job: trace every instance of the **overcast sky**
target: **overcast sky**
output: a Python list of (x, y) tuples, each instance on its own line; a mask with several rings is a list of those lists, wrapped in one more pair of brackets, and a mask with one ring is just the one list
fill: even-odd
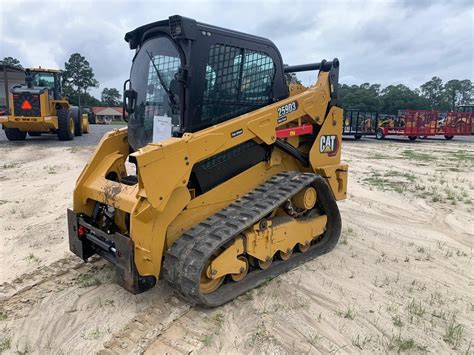
[[(207, 23), (270, 38), (279, 48), (285, 63), (293, 65), (313, 62), (338, 57), (341, 63), (340, 81), (347, 84), (378, 83), (384, 85), (403, 83), (414, 88), (436, 75), (444, 79), (474, 79), (474, 1), (429, 1), (417, 0), (395, 1), (257, 1), (98, 1), (0, 0), (0, 57), (10, 56), (18, 58), (24, 67), (36, 66), (61, 68), (73, 52), (80, 52), (90, 63), (101, 86), (91, 91), (98, 98), (103, 87), (116, 87), (121, 91), (123, 81), (128, 77), (133, 53), (123, 39), (126, 32), (144, 24), (167, 18), (177, 13)], [(307, 74), (302, 78), (305, 85), (314, 79), (314, 75)]]

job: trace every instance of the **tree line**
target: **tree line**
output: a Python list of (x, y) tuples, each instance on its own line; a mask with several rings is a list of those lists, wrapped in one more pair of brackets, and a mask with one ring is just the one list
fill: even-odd
[(339, 84), (338, 103), (343, 109), (358, 109), (364, 111), (375, 111), (388, 114), (396, 114), (399, 109), (428, 109), (442, 111), (455, 111), (459, 105), (468, 104), (472, 103), (473, 88), (473, 84), (470, 79), (460, 80), (454, 79), (443, 83), (442, 79), (435, 76), (418, 88), (413, 90), (403, 84), (393, 85), (382, 88), (380, 84), (374, 84), (366, 83), (359, 85), (355, 85)]
[[(99, 82), (95, 79), (95, 75), (93, 69), (85, 57), (78, 53), (73, 53), (70, 57), (68, 61), (64, 63), (64, 68), (62, 71), (62, 85), (64, 94), (68, 97), (70, 104), (84, 107), (97, 106), (121, 106), (121, 93), (115, 88), (103, 88), (100, 100), (88, 93), (90, 88), (99, 87)], [(1, 64), (23, 69), (22, 65), (18, 59), (11, 57), (5, 57), (0, 63)]]
[[(364, 111), (375, 111), (388, 114), (396, 114), (399, 109), (429, 109), (441, 111), (455, 111), (459, 105), (472, 103), (473, 85), (470, 79), (460, 80), (454, 79), (443, 83), (442, 79), (436, 76), (414, 90), (403, 84), (392, 85), (382, 88), (380, 84), (365, 83), (358, 85), (339, 84), (339, 93), (338, 105), (345, 109), (358, 109)], [(99, 83), (96, 79), (92, 68), (84, 56), (75, 52), (64, 65), (63, 76), (63, 90), (73, 105), (92, 106), (121, 106), (121, 93), (115, 88), (103, 88), (100, 100), (89, 94), (88, 90), (93, 87), (98, 87)], [(11, 57), (5, 57), (0, 63), (22, 68), (19, 60)], [(294, 73), (287, 76), (288, 82), (301, 83)]]

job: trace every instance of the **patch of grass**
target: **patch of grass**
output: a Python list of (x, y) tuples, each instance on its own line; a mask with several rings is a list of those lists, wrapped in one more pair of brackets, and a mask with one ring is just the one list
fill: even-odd
[(349, 305), (345, 311), (343, 312), (339, 312), (339, 315), (346, 319), (348, 319), (353, 320), (355, 317), (355, 313), (353, 309), (350, 305)]
[(392, 320), (394, 325), (397, 327), (402, 327), (403, 325), (403, 323), (399, 315), (395, 316), (392, 316)]
[(40, 262), (41, 259), (33, 254), (34, 253), (30, 253), (26, 258), (25, 256), (25, 260), (29, 262), (36, 262), (36, 263)]
[(200, 339), (200, 340), (204, 346), (205, 347), (209, 347), (211, 345), (213, 337), (213, 334), (209, 334), (211, 335), (206, 335)]
[(308, 335), (307, 339), (309, 343), (310, 344), (314, 347), (317, 348), (317, 346), (322, 337), (321, 336), (317, 334), (314, 334), (309, 336)]
[(224, 314), (220, 313), (217, 313), (213, 318), (214, 323), (216, 324), (218, 329), (221, 329), (225, 321), (225, 317)]
[(401, 193), (406, 190), (406, 186), (407, 184), (403, 182), (397, 182), (386, 178), (375, 176), (374, 175), (367, 178), (365, 178), (362, 180), (370, 186), (372, 186), (383, 191), (388, 190), (392, 190)]
[(408, 312), (419, 317), (421, 317), (424, 315), (426, 311), (424, 307), (422, 306), (421, 301), (417, 302), (416, 303), (415, 299), (412, 299), (408, 306)]
[(104, 302), (105, 305), (113, 307), (115, 306), (115, 301), (111, 299), (106, 299)]
[(426, 252), (425, 248), (420, 246), (420, 247), (417, 248), (417, 251), (420, 253), (425, 253)]
[(405, 338), (407, 339), (402, 338), (400, 333), (396, 336), (392, 336), (388, 345), (388, 350), (394, 350), (398, 352), (398, 353), (403, 352), (410, 351), (408, 350), (426, 351), (427, 347), (416, 343), (414, 339), (412, 338)]
[(9, 337), (3, 336), (5, 337), (0, 337), (0, 353), (9, 349), (10, 349), (11, 345), (11, 338)]
[(402, 158), (408, 159), (410, 160), (423, 161), (425, 162), (434, 160), (436, 159), (432, 155), (420, 152), (415, 151), (411, 149), (404, 149), (401, 154)]
[(112, 125), (127, 125), (127, 122), (123, 120), (113, 120), (111, 124)]
[(447, 187), (445, 190), (447, 200), (454, 201), (458, 200), (462, 200), (462, 196), (461, 196), (453, 189)]
[(92, 274), (82, 274), (77, 277), (76, 282), (77, 283), (79, 287), (83, 288), (101, 285), (102, 283), (100, 279), (96, 276)]
[(416, 180), (416, 176), (413, 173), (409, 172), (402, 172), (394, 170), (390, 170), (384, 173), (385, 178), (386, 177), (401, 177), (405, 178), (410, 181), (414, 181)]
[(451, 345), (452, 345), (453, 349), (457, 349), (459, 346), (461, 342), (464, 330), (464, 326), (456, 322), (455, 317), (453, 316), (450, 322), (447, 324), (445, 334), (442, 339), (447, 343)]
[(446, 313), (445, 311), (441, 311), (441, 309), (438, 313), (436, 310), (433, 310), (432, 314), (432, 318), (433, 317), (445, 320), (446, 318)]
[(17, 165), (18, 167), (18, 163), (4, 163), (2, 166), (3, 169), (11, 169), (16, 167)]
[(361, 350), (363, 350), (366, 344), (370, 342), (372, 340), (372, 336), (364, 336), (364, 338), (360, 337), (358, 334), (356, 338), (352, 340), (352, 345), (355, 346)]
[(378, 189), (383, 191), (387, 190), (391, 190), (396, 192), (402, 194), (407, 191), (413, 191), (424, 190), (427, 188), (423, 185), (417, 184), (412, 184), (417, 180), (417, 176), (411, 172), (403, 171), (392, 170), (388, 170), (382, 174), (376, 171), (372, 171), (369, 176), (363, 179), (363, 182)]
[(2, 312), (0, 312), (0, 321), (6, 320), (8, 317), (6, 313)]
[(267, 343), (271, 343), (275, 342), (275, 339), (273, 335), (271, 335), (265, 327), (263, 322), (262, 322), (257, 325), (257, 329), (256, 330), (252, 335), (249, 345), (252, 347), (263, 344)]
[(100, 338), (101, 336), (105, 334), (103, 331), (101, 331), (97, 326), (96, 328), (82, 337), (85, 339), (91, 340)]
[(457, 256), (461, 256), (466, 257), (468, 256), (464, 251), (458, 250), (457, 249), (456, 254)]
[(441, 305), (445, 304), (445, 302), (441, 293), (437, 291), (436, 291), (430, 294), (430, 305), (434, 305), (435, 303)]
[(464, 150), (460, 150), (451, 154), (450, 155), (455, 159), (466, 162), (467, 161), (469, 161), (474, 162), (474, 154), (471, 153), (471, 152)]
[(380, 160), (385, 159), (391, 159), (391, 157), (390, 156), (379, 153), (374, 153), (376, 154), (370, 155), (369, 154), (368, 159)]
[(53, 175), (51, 174), (55, 174), (58, 172), (56, 171), (57, 167), (56, 166), (52, 166), (48, 165), (49, 166), (45, 166), (44, 169), (48, 172), (46, 173)]

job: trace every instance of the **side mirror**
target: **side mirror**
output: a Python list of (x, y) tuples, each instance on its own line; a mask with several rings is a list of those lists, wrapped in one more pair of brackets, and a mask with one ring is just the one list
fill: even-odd
[(123, 87), (123, 101), (122, 105), (123, 113), (123, 118), (127, 123), (128, 121), (128, 115), (133, 113), (136, 104), (137, 96), (137, 92), (131, 88), (131, 84), (130, 79), (128, 79), (124, 82)]
[(133, 114), (136, 103), (137, 97), (137, 92), (132, 89), (128, 89), (124, 91), (124, 107), (126, 111), (129, 114)]

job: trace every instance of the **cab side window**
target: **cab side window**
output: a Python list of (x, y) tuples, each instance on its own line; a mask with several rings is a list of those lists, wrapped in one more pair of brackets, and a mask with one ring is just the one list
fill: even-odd
[(272, 96), (271, 91), (275, 74), (275, 66), (271, 57), (264, 53), (222, 44), (215, 44), (211, 46), (205, 76), (205, 86), (201, 119), (201, 124), (213, 125), (264, 106), (270, 102)]

